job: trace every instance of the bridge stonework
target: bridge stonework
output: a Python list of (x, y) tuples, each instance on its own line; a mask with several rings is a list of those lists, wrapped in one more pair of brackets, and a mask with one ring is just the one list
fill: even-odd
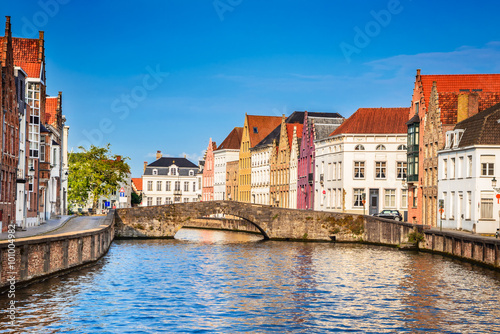
[(211, 201), (207, 202), (186, 203), (160, 206), (142, 207), (116, 210), (116, 236), (124, 238), (173, 238), (177, 231), (186, 226), (192, 227), (196, 225), (196, 218), (206, 217), (212, 214), (224, 214), (239, 217), (254, 225), (261, 232), (265, 239), (278, 240), (292, 240), (329, 241), (333, 239), (337, 241), (362, 241), (382, 244), (397, 245), (408, 241), (408, 234), (414, 230), (415, 226), (411, 224), (398, 222), (367, 216), (328, 212), (277, 208), (265, 205), (252, 204), (232, 201)]

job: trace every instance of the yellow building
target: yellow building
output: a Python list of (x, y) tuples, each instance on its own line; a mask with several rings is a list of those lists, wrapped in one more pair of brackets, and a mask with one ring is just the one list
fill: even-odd
[(251, 155), (250, 148), (254, 147), (281, 123), (281, 117), (249, 115), (245, 114), (245, 118), (239, 157), (239, 184), (238, 191), (239, 195), (238, 197), (240, 201), (250, 203), (251, 201)]

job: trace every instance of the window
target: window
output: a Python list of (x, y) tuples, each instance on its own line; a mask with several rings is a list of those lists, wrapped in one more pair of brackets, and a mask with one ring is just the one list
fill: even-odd
[(354, 178), (357, 179), (363, 179), (365, 176), (364, 166), (364, 162), (354, 162)]
[(415, 208), (416, 208), (418, 203), (417, 189), (418, 188), (414, 187), (412, 189), (411, 195), (412, 193), (412, 207)]
[(196, 182), (192, 182), (194, 183), (191, 185), (193, 185), (192, 190), (194, 193), (196, 190)]
[(253, 127), (253, 133), (257, 134), (258, 132), (258, 128), (257, 127)]
[(354, 191), (354, 202), (353, 206), (356, 207), (362, 207), (363, 205), (362, 201), (363, 199), (364, 189), (360, 188), (355, 188)]
[(189, 202), (189, 198), (184, 198), (183, 201), (184, 203), (188, 203)]
[(459, 162), (457, 168), (458, 166), (457, 177), (459, 178), (463, 178), (463, 167), (464, 159), (463, 157), (459, 157)]
[(467, 172), (466, 170), (467, 175), (465, 176), (470, 177), (472, 176), (472, 156), (467, 156)]
[(455, 217), (454, 212), (455, 214), (455, 192), (451, 192), (450, 199), (450, 219), (454, 219)]
[(480, 159), (481, 161), (481, 176), (493, 176), (494, 174), (494, 166), (495, 156), (491, 155), (481, 155)]
[(493, 217), (493, 197), (488, 194), (482, 193), (481, 194), (481, 219), (492, 219)]
[(147, 184), (147, 189), (148, 191), (152, 191), (153, 187), (153, 181), (148, 181)]
[(450, 161), (450, 179), (454, 179), (455, 177), (455, 158), (451, 158)]
[(189, 176), (194, 176), (194, 171), (192, 170), (189, 171)]
[(172, 204), (172, 200), (171, 197), (166, 197), (165, 202), (167, 204)]
[(401, 203), (401, 207), (403, 208), (407, 208), (408, 204), (407, 189), (402, 189)]
[(166, 181), (166, 191), (171, 191), (171, 181)]
[(376, 166), (375, 177), (377, 179), (385, 179), (386, 177), (386, 162), (376, 162)]
[(173, 176), (177, 175), (177, 171), (175, 167), (171, 167), (173, 168), (170, 168), (170, 175), (174, 175)]
[(338, 162), (338, 174), (337, 179), (340, 180), (342, 179), (342, 162)]
[(394, 189), (386, 189), (384, 190), (385, 194), (385, 198), (384, 207), (387, 208), (392, 208), (396, 207), (396, 190)]
[(386, 147), (383, 145), (378, 145), (376, 148), (376, 150), (386, 150)]
[(407, 163), (405, 162), (397, 162), (397, 179), (406, 179), (406, 175)]
[(447, 159), (443, 159), (443, 179), (447, 179), (448, 177), (448, 163)]
[(157, 169), (153, 169), (152, 174), (153, 175), (158, 175), (158, 170)]
[(152, 206), (152, 199), (153, 198), (149, 197), (147, 199), (147, 206)]
[(414, 105), (415, 114), (418, 114), (419, 112), (419, 102), (415, 102)]
[(162, 198), (161, 197), (157, 197), (156, 200), (156, 205), (161, 205), (161, 202)]
[(156, 186), (156, 191), (162, 191), (162, 181), (157, 181)]
[(397, 149), (399, 151), (406, 151), (407, 149), (406, 145), (402, 145), (404, 144), (400, 145), (399, 145)]
[(189, 191), (189, 182), (184, 182), (184, 191), (187, 192)]
[(182, 190), (180, 188), (180, 181), (175, 181), (175, 187), (174, 191), (178, 191)]
[(362, 145), (357, 145), (356, 147), (355, 145), (355, 150), (365, 150), (364, 146)]
[(472, 196), (471, 191), (468, 191), (467, 194), (467, 202), (466, 215), (466, 219), (469, 220), (471, 219), (471, 210)]

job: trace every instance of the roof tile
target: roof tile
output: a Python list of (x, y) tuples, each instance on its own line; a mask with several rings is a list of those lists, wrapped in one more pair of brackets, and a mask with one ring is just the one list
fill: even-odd
[(334, 131), (329, 135), (332, 136), (342, 134), (400, 134), (407, 133), (407, 128), (406, 124), (410, 108), (360, 108), (346, 120)]

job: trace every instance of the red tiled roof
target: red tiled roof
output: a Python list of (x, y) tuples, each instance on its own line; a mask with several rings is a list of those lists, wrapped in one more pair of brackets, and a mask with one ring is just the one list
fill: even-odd
[(346, 120), (334, 131), (329, 135), (332, 136), (342, 134), (400, 134), (407, 133), (407, 128), (406, 123), (408, 119), (409, 108), (360, 108)]
[(133, 184), (138, 191), (142, 191), (142, 178), (133, 178), (131, 179)]
[(439, 106), (441, 109), (441, 122), (444, 124), (455, 124), (457, 120), (458, 102), (458, 94), (465, 93), (478, 94), (478, 99), (479, 111), (484, 110), (500, 102), (500, 74), (464, 74), (462, 75), (421, 75), (421, 79), (426, 109), (428, 110), (430, 96), (433, 83), (435, 80), (438, 93), (439, 101)]
[(16, 66), (22, 67), (24, 71), (28, 74), (28, 77), (36, 78), (40, 78), (41, 61), (39, 61), (39, 39), (12, 38), (13, 44), (14, 62)]
[(243, 130), (243, 128), (241, 127), (235, 127), (230, 133), (224, 140), (217, 149), (217, 150), (228, 149), (234, 149), (238, 150), (240, 149)]
[[(261, 116), (247, 115), (248, 119), (248, 128), (250, 140), (250, 147), (252, 148), (260, 142), (270, 133), (278, 126), (281, 124), (281, 117), (269, 116)], [(254, 127), (258, 131), (256, 132), (254, 131)]]
[(45, 112), (46, 119), (45, 120), (47, 124), (53, 124), (57, 119), (57, 115), (58, 97), (46, 97)]
[(303, 128), (303, 124), (301, 123), (288, 123), (287, 125), (286, 123), (287, 129), (288, 138), (289, 146), (290, 150), (292, 146), (293, 136), (293, 130), (295, 126), (296, 128), (296, 132), (297, 138), (301, 138), (302, 136)]

